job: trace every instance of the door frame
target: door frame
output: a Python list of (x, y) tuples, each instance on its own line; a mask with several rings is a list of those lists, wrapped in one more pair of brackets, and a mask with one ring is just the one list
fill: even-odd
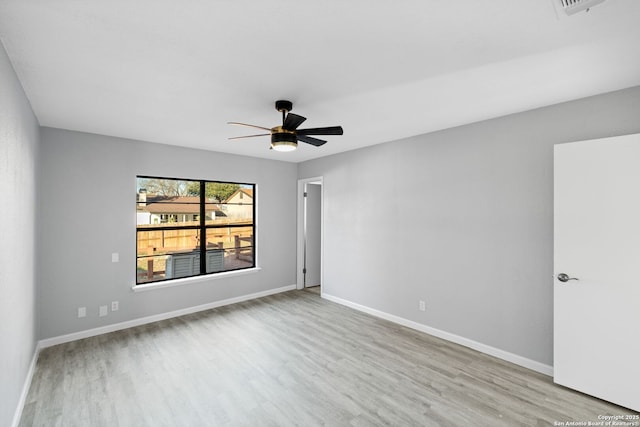
[(320, 225), (321, 229), (320, 234), (320, 265), (321, 291), (322, 289), (324, 269), (323, 267), (324, 255), (324, 193), (323, 176), (299, 179), (297, 189), (297, 251), (296, 274), (296, 289), (304, 289), (304, 277), (303, 270), (305, 263), (306, 237), (305, 231), (306, 221), (306, 203), (304, 193), (308, 184), (319, 184), (320, 188), (320, 203), (321, 207), (320, 216)]

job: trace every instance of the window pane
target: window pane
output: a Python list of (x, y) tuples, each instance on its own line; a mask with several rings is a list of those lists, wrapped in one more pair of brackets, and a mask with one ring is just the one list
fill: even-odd
[(199, 226), (200, 202), (200, 181), (179, 180), (152, 178), (138, 178), (138, 194), (136, 207), (137, 219), (137, 225), (154, 225), (162, 227), (181, 225)]
[(236, 190), (218, 204), (219, 212), (217, 220), (212, 223), (219, 224), (251, 224), (253, 221), (253, 186), (245, 185), (237, 185)]
[[(137, 231), (138, 283), (190, 276), (199, 274), (199, 229), (186, 229), (171, 230), (160, 229), (149, 231)], [(194, 260), (194, 255), (198, 255), (198, 261)], [(146, 277), (141, 281), (141, 274)]]
[(253, 226), (246, 227), (207, 227), (207, 249), (224, 249), (224, 270), (231, 270), (252, 267), (254, 266), (253, 231)]

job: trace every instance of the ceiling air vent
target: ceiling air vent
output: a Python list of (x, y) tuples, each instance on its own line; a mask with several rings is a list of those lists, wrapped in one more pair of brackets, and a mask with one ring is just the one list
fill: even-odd
[(605, 1), (606, 0), (559, 0), (563, 8), (567, 15), (572, 15), (579, 12), (588, 10), (592, 7)]

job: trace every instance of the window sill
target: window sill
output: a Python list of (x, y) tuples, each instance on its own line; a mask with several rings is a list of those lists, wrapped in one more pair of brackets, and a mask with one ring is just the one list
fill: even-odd
[(212, 274), (192, 277), (176, 279), (152, 283), (131, 286), (134, 292), (141, 292), (164, 288), (170, 287), (181, 286), (209, 281), (222, 279), (256, 273), (262, 269), (259, 266), (254, 268), (247, 269), (225, 272)]

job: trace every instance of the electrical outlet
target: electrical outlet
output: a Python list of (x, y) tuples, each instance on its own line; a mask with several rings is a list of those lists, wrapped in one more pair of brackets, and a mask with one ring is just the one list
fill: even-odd
[(86, 317), (86, 307), (78, 307), (77, 314), (78, 318), (82, 318)]
[(111, 311), (118, 311), (119, 309), (119, 301), (112, 301), (111, 304)]
[(103, 305), (99, 307), (99, 316), (102, 317), (107, 316), (108, 312), (108, 307), (107, 305)]
[(119, 262), (119, 253), (113, 253), (111, 254), (112, 262), (112, 263), (116, 263)]
[(419, 310), (421, 311), (425, 311), (426, 309), (426, 305), (425, 301), (421, 300), (419, 302)]

